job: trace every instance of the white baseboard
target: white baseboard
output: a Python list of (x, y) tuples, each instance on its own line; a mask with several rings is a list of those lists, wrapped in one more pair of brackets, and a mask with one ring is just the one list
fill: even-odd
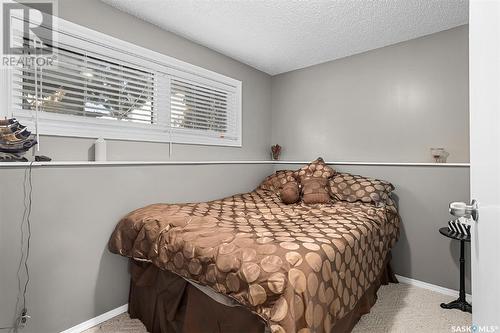
[[(397, 278), (399, 282), (415, 286), (426, 289), (446, 295), (450, 296), (454, 296), (458, 297), (459, 292), (456, 290), (451, 289), (432, 284), (414, 279), (398, 275), (396, 275)], [(470, 294), (466, 294), (466, 298), (468, 302), (472, 303), (472, 297)]]
[(123, 313), (127, 312), (128, 308), (128, 303), (115, 309), (109, 311), (105, 313), (79, 324), (61, 332), (62, 333), (79, 333), (90, 328), (106, 321), (114, 317)]

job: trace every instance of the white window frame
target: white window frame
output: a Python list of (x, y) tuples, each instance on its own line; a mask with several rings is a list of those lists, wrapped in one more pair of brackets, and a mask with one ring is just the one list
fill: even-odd
[[(57, 17), (53, 17), (53, 25), (58, 41), (62, 44), (69, 43), (74, 45), (74, 38), (78, 39), (78, 48), (113, 58), (119, 55), (120, 59), (145, 70), (154, 70), (166, 79), (158, 79), (158, 89), (165, 89), (162, 95), (167, 96), (159, 100), (155, 98), (154, 103), (158, 117), (159, 126), (102, 119), (92, 119), (48, 112), (38, 112), (38, 133), (42, 135), (94, 138), (155, 142), (168, 142), (177, 143), (242, 147), (242, 82), (237, 80), (163, 54), (76, 24)], [(236, 139), (228, 139), (215, 136), (201, 135), (196, 130), (180, 129), (171, 129), (170, 124), (170, 76), (186, 79), (229, 91), (235, 99)], [(14, 69), (5, 69), (1, 69), (0, 82), (1, 89), (0, 94), (0, 117), (14, 117), (31, 129), (35, 128), (35, 111), (21, 110), (10, 111), (14, 102), (12, 87)]]

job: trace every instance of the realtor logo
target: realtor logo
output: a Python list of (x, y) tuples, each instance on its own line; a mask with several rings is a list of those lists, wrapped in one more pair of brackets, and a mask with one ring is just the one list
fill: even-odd
[[(4, 54), (12, 54), (16, 55), (29, 53), (34, 54), (45, 54), (50, 53), (51, 48), (45, 47), (52, 44), (52, 25), (53, 3), (45, 1), (43, 2), (37, 2), (3, 3), (3, 48)], [(43, 15), (44, 12), (49, 15)]]
[(36, 63), (38, 66), (51, 65), (52, 58), (48, 58), (53, 55), (54, 37), (53, 17), (56, 6), (55, 0), (47, 0), (41, 1), (35, 0), (14, 2), (9, 0), (0, 0), (2, 3), (2, 26), (3, 30), (2, 37), (3, 54), (2, 65), (7, 66), (16, 66), (20, 64), (30, 66)]

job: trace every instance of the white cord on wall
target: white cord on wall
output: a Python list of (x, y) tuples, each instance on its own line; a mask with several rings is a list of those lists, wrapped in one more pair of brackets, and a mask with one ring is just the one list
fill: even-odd
[[(35, 128), (36, 130), (37, 148), (38, 153), (40, 150), (40, 144), (39, 125), (39, 110), (40, 106), (38, 106), (38, 108), (36, 110), (36, 124)], [(40, 68), (40, 98), (43, 102), (43, 68)], [(38, 105), (38, 101), (37, 104)]]
[(173, 130), (169, 129), (169, 158), (171, 157), (173, 153), (173, 148), (172, 135), (172, 131)]
[[(41, 95), (44, 91), (40, 89), (44, 88), (43, 87), (43, 80), (41, 76), (40, 77), (41, 81), (40, 83), (41, 85), (39, 89), (38, 85), (38, 65), (36, 59), (37, 54), (36, 52), (37, 46), (37, 42), (35, 39), (35, 59), (34, 63), (35, 83), (35, 131), (37, 142), (37, 151), (41, 150), (40, 149), (40, 145), (39, 130), (38, 125), (39, 127), (39, 119), (38, 115), (39, 107), (39, 90)], [(43, 101), (43, 95), (42, 97), (41, 101), (42, 99)], [(42, 75), (42, 72), (39, 73)]]

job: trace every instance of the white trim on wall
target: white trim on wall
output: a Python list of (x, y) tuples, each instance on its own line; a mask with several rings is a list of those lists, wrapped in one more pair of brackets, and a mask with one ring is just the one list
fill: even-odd
[(128, 311), (128, 303), (115, 309), (109, 311), (96, 317), (90, 319), (86, 321), (63, 331), (60, 333), (79, 333), (102, 323), (110, 319)]
[[(403, 283), (418, 287), (439, 293), (445, 295), (456, 297), (458, 298), (459, 294), (459, 291), (443, 287), (414, 279), (398, 275), (395, 275), (400, 283)], [(466, 293), (466, 298), (468, 302), (472, 303), (472, 295)]]
[[(128, 311), (128, 304), (119, 307), (96, 317), (90, 319), (82, 323), (72, 327), (60, 333), (79, 333), (92, 327), (100, 324), (112, 318)], [(458, 296), (458, 291), (421, 281), (413, 279), (398, 275), (396, 275), (399, 282), (436, 292), (444, 295), (453, 296)], [(468, 301), (472, 303), (472, 296), (468, 293), (466, 297)]]
[[(470, 163), (435, 163), (429, 162), (431, 163), (423, 162), (425, 163), (419, 162), (372, 162), (366, 161), (368, 162), (362, 161), (327, 161), (324, 163), (331, 165), (357, 165), (364, 166), (362, 165), (373, 166), (426, 166), (449, 167), (466, 167), (470, 166)], [(312, 161), (270, 161), (274, 164), (307, 164)]]
[[(33, 162), (32, 166), (39, 167), (64, 166), (62, 167), (83, 166), (93, 167), (100, 166), (127, 166), (170, 165), (216, 165), (239, 164), (244, 164), (289, 165), (293, 165), (297, 164), (301, 165), (310, 163), (310, 161), (281, 161), (259, 160), (227, 160), (225, 161), (104, 161), (100, 162), (88, 161), (61, 161), (39, 162)], [(410, 163), (388, 162), (325, 162), (330, 165), (349, 165), (372, 166), (384, 166), (407, 167), (462, 167), (469, 168), (470, 163)], [(0, 167), (25, 167), (30, 165), (30, 162), (0, 162)]]

